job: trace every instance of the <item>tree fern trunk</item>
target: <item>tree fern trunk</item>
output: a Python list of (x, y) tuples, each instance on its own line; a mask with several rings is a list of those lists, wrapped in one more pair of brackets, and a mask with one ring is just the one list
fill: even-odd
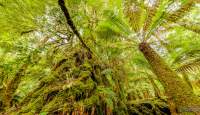
[(168, 102), (170, 109), (171, 112), (175, 114), (177, 112), (182, 112), (180, 113), (189, 112), (196, 112), (194, 113), (200, 112), (200, 99), (196, 96), (194, 95), (193, 91), (189, 85), (183, 81), (182, 80), (180, 77), (178, 77), (177, 73), (170, 69), (168, 66), (158, 54), (152, 49), (148, 43), (147, 43), (144, 42), (140, 44), (139, 47), (140, 50), (148, 61), (151, 66), (153, 71), (157, 76), (161, 82), (165, 89), (165, 92), (168, 97)]

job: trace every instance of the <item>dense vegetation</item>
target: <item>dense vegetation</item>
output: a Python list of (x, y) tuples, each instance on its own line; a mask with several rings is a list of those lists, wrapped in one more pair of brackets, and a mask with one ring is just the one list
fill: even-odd
[(0, 103), (0, 114), (3, 115), (171, 115), (199, 115), (200, 113), (200, 4), (199, 0), (0, 0)]

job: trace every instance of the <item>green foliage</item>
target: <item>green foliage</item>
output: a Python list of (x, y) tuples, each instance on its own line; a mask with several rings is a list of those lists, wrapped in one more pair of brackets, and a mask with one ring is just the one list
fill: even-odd
[[(150, 111), (140, 103), (128, 104), (129, 101), (153, 98), (160, 92), (160, 96), (164, 97), (163, 87), (153, 72), (150, 66), (138, 49), (138, 43), (142, 41), (149, 42), (154, 49), (164, 58), (171, 67), (179, 73), (183, 73), (187, 74), (196, 73), (196, 75), (190, 75), (198, 80), (200, 64), (199, 33), (199, 4), (194, 0), (182, 0), (178, 1), (164, 0), (156, 0), (153, 4), (146, 0), (65, 0), (67, 8), (76, 27), (82, 38), (87, 45), (93, 52), (92, 56), (80, 45), (76, 36), (67, 24), (63, 13), (55, 0), (0, 0), (0, 78), (0, 113), (13, 114), (37, 114), (41, 115), (65, 113), (85, 112), (89, 111), (94, 114), (106, 114), (102, 112), (118, 114), (139, 113), (140, 107), (144, 107), (143, 112), (147, 112), (155, 110), (160, 114), (163, 113), (157, 109), (161, 106), (166, 108), (165, 103), (147, 102), (153, 107)], [(173, 7), (174, 4), (179, 4), (180, 6)]]

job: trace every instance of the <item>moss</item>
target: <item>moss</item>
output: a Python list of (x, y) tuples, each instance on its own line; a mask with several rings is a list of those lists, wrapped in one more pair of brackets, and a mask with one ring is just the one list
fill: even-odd
[(129, 114), (142, 115), (148, 115), (146, 114), (151, 115), (170, 115), (170, 112), (168, 107), (166, 101), (160, 99), (154, 98), (156, 99), (148, 99), (137, 101), (132, 101), (127, 103), (128, 110)]
[(65, 100), (62, 96), (57, 96), (54, 98), (49, 102), (43, 106), (41, 112), (52, 113), (52, 112), (63, 108), (63, 103), (65, 103), (64, 99)]
[(151, 66), (153, 71), (158, 77), (165, 89), (166, 94), (168, 97), (168, 104), (170, 105), (171, 111), (176, 112), (176, 109), (181, 109), (181, 107), (186, 107), (199, 106), (200, 108), (200, 98), (196, 96), (190, 86), (181, 79), (177, 74), (177, 73), (170, 69), (168, 66), (158, 54), (152, 49), (148, 43), (141, 43), (139, 47), (140, 51), (144, 54), (145, 57), (148, 61)]
[(38, 85), (24, 97), (21, 101), (17, 103), (17, 109), (10, 111), (9, 110), (9, 114), (13, 113), (20, 114), (38, 114), (44, 112), (50, 114), (58, 114), (63, 113), (74, 114), (77, 112), (96, 114), (114, 113), (117, 115), (123, 114), (127, 114), (126, 103), (125, 104), (126, 99), (124, 90), (122, 85), (123, 80), (121, 79), (124, 74), (118, 72), (123, 70), (116, 65), (112, 67), (106, 63), (102, 62), (97, 58), (92, 58), (88, 56), (87, 52), (79, 49), (74, 50), (70, 51), (68, 55), (59, 61), (52, 68), (51, 74), (40, 79)]

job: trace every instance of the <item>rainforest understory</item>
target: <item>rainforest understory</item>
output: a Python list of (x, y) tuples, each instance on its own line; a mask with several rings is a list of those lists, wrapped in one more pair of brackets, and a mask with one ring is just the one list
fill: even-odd
[(0, 0), (0, 115), (200, 115), (200, 0), (13, 0)]

